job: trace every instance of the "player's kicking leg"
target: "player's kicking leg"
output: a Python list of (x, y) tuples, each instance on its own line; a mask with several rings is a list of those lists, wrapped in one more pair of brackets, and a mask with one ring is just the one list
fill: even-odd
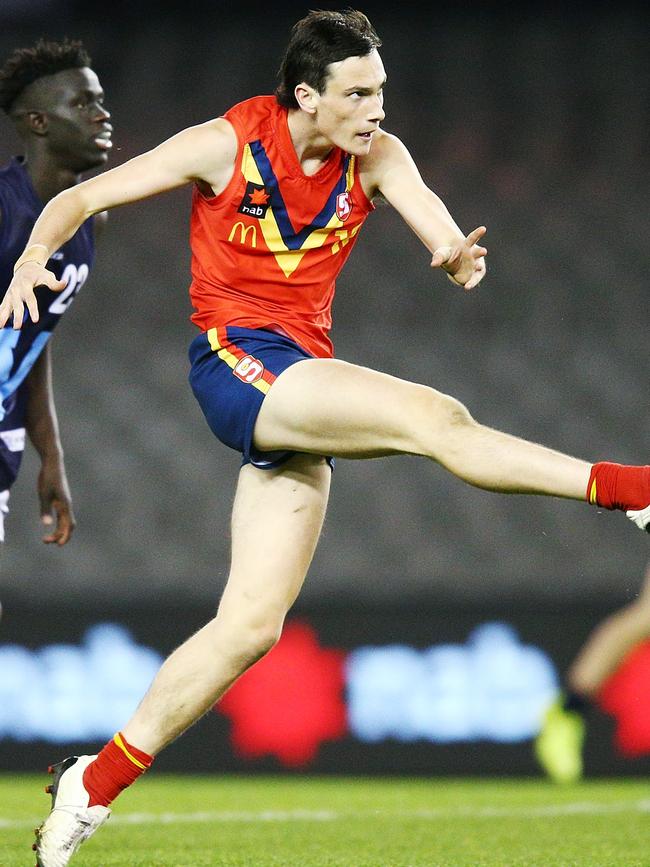
[(202, 716), (246, 669), (264, 655), (278, 640), (286, 614), (300, 590), (315, 549), (324, 518), (332, 472), (324, 459), (313, 455), (296, 455), (278, 470), (261, 471), (249, 465), (242, 468), (233, 508), (231, 569), (216, 617), (169, 656), (128, 725), (96, 756), (87, 756), (56, 767), (52, 811), (37, 833), (37, 867), (65, 867), (78, 847), (108, 819), (110, 802), (151, 764), (153, 756)]
[(640, 527), (650, 526), (650, 466), (630, 467), (607, 463), (592, 464), (478, 424), (460, 402), (433, 389), (337, 360), (315, 359), (293, 365), (279, 376), (261, 406), (255, 429), (255, 445), (262, 450), (285, 448), (344, 457), (359, 458), (405, 453), (428, 456), (469, 484), (495, 492), (538, 494), (585, 500), (605, 508), (624, 510)]

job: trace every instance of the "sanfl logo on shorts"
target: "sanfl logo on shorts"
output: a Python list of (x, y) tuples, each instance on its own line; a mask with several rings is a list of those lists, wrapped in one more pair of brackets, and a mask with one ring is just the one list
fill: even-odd
[(264, 371), (264, 366), (262, 362), (250, 355), (247, 355), (239, 361), (233, 370), (233, 374), (242, 381), (249, 384), (254, 384), (262, 378)]

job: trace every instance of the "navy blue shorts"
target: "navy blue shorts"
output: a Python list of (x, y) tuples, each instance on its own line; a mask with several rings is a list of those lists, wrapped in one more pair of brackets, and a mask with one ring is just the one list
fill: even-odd
[(271, 469), (282, 464), (297, 452), (287, 450), (267, 452), (259, 452), (252, 444), (255, 423), (264, 398), (277, 377), (294, 363), (314, 357), (289, 338), (270, 331), (227, 326), (223, 328), (214, 328), (197, 336), (189, 347), (190, 368), (189, 382), (210, 427), (217, 438), (226, 445), (242, 453), (242, 464), (250, 463), (261, 469)]

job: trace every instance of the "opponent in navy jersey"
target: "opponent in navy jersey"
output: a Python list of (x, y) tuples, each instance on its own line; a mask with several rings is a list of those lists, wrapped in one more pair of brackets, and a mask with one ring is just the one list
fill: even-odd
[[(26, 378), (50, 338), (55, 327), (85, 281), (94, 260), (94, 232), (91, 218), (78, 231), (50, 260), (51, 271), (66, 282), (66, 289), (57, 293), (45, 286), (37, 287), (37, 297), (40, 317), (37, 323), (27, 322), (19, 332), (5, 326), (0, 333), (0, 490), (9, 489), (16, 477), (22, 452), (16, 448), (20, 441), (20, 430), (25, 428), (25, 416), (29, 384)], [(42, 210), (42, 205), (32, 186), (23, 158), (18, 157), (0, 171), (0, 285), (8, 285), (12, 275), (12, 266), (27, 240), (33, 224)]]
[[(103, 96), (96, 74), (89, 68), (90, 59), (80, 43), (38, 43), (33, 48), (16, 50), (0, 72), (0, 105), (14, 122), (24, 145), (24, 153), (0, 169), (0, 288), (10, 285), (14, 264), (46, 202), (57, 193), (79, 181), (81, 173), (105, 163), (110, 142), (108, 115), (102, 104)], [(57, 526), (44, 540), (64, 544), (75, 526), (58, 434), (51, 384), (49, 343), (53, 330), (86, 280), (94, 259), (94, 219), (90, 218), (50, 257), (49, 267), (65, 287), (58, 292), (44, 285), (37, 288), (38, 321), (27, 320), (20, 332), (8, 326), (0, 330), (0, 541), (3, 536), (2, 513), (7, 511), (8, 493), (18, 474), (27, 432), (42, 457), (42, 467), (39, 479), (39, 494), (44, 523), (51, 524), (54, 511)]]

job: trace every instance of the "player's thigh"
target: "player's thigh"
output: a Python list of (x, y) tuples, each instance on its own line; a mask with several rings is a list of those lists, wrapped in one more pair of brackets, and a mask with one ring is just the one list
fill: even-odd
[(285, 448), (344, 457), (372, 457), (400, 453), (429, 454), (435, 450), (437, 440), (445, 435), (454, 420), (470, 420), (469, 413), (458, 401), (431, 388), (363, 367), (332, 359), (314, 359), (295, 364), (280, 375), (265, 398), (258, 416), (254, 432), (254, 442), (259, 449), (270, 450)]
[(245, 619), (249, 626), (281, 621), (298, 594), (314, 554), (324, 519), (330, 489), (331, 469), (323, 457), (304, 454), (295, 456), (275, 470), (260, 470), (248, 464), (241, 469), (232, 514), (232, 556), (229, 578), (219, 608), (219, 617), (237, 622)]

